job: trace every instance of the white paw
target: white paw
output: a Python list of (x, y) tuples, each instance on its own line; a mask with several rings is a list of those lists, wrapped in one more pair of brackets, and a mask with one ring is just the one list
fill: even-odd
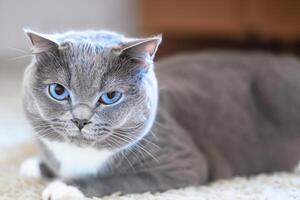
[(83, 193), (73, 186), (69, 186), (64, 183), (60, 181), (54, 181), (56, 182), (52, 182), (47, 188), (43, 190), (42, 195), (42, 199), (45, 200), (77, 200), (84, 199), (84, 197)]
[(42, 177), (41, 175), (40, 166), (39, 168), (40, 163), (39, 159), (36, 157), (32, 157), (24, 161), (21, 165), (20, 170), (19, 172), (21, 177), (28, 179), (38, 179)]

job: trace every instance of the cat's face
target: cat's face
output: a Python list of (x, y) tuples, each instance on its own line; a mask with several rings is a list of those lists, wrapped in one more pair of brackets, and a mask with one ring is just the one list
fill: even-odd
[[(40, 138), (51, 140), (56, 140), (68, 142), (83, 146), (92, 145), (99, 147), (115, 149), (125, 147), (133, 143), (145, 135), (151, 127), (155, 116), (157, 103), (157, 84), (151, 61), (155, 52), (149, 52), (149, 45), (146, 51), (143, 43), (132, 44), (128, 47), (120, 47), (120, 42), (109, 47), (80, 40), (75, 42), (68, 41), (61, 44), (51, 43), (47, 40), (47, 45), (53, 45), (49, 48), (37, 53), (32, 63), (28, 68), (25, 77), (25, 88), (24, 92), (25, 110), (30, 121)], [(39, 48), (32, 37), (41, 37), (41, 35), (30, 35), (34, 47)], [(155, 50), (160, 41), (152, 40), (156, 43)]]

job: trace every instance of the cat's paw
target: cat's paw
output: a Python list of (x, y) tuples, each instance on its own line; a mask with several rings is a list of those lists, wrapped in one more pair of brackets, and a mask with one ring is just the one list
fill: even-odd
[(40, 165), (40, 160), (36, 157), (32, 157), (24, 161), (21, 165), (20, 170), (19, 172), (21, 177), (28, 179), (40, 179), (42, 177), (39, 165)]
[(83, 194), (80, 190), (73, 186), (69, 186), (64, 183), (60, 181), (54, 181), (56, 182), (52, 182), (47, 188), (43, 190), (42, 195), (42, 199), (45, 200), (79, 200), (84, 199), (84, 195)]

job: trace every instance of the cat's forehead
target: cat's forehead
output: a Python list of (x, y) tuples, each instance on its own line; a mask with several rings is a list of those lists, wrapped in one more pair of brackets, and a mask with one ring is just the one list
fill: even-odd
[(113, 55), (110, 47), (106, 47), (90, 43), (78, 43), (72, 45), (72, 47), (68, 50), (67, 55), (68, 63), (67, 67), (69, 72), (69, 86), (74, 93), (83, 95), (88, 96), (92, 96), (105, 86), (106, 82), (109, 78), (113, 78), (114, 74), (112, 68), (115, 64), (114, 65), (116, 59)]
[(107, 31), (87, 31), (83, 32), (68, 32), (62, 35), (58, 36), (57, 40), (63, 47), (64, 52), (61, 59), (65, 59), (68, 63), (69, 70), (73, 71), (74, 75), (80, 74), (88, 76), (95, 74), (99, 75), (103, 74), (108, 70), (109, 64), (112, 60), (114, 56), (112, 50), (119, 47), (119, 46), (125, 38), (121, 35)]
[(69, 66), (69, 70), (74, 71), (74, 73), (87, 73), (88, 76), (95, 73), (100, 75), (104, 73), (107, 69), (114, 56), (112, 50), (119, 47), (119, 45), (123, 43), (124, 38), (123, 36), (112, 32), (106, 31), (86, 31), (84, 32), (68, 32), (60, 36), (56, 39), (60, 42), (59, 43), (66, 47), (63, 54), (62, 59), (66, 59)]

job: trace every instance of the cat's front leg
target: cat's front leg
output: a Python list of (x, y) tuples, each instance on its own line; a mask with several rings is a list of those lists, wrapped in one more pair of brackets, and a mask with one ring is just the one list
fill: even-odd
[(22, 162), (19, 172), (21, 177), (28, 179), (38, 179), (42, 178), (42, 174), (40, 168), (40, 164), (41, 162), (39, 158), (37, 157), (32, 157)]
[(21, 177), (25, 178), (26, 179), (33, 179), (50, 178), (54, 178), (55, 176), (54, 174), (46, 164), (36, 156), (32, 156), (34, 157), (31, 157), (22, 162), (19, 172)]
[[(69, 199), (76, 200), (83, 199), (84, 197), (83, 193), (73, 186), (67, 185), (64, 182), (57, 180), (55, 181), (54, 181), (45, 188), (42, 193), (42, 199), (45, 200), (62, 200)], [(31, 157), (26, 160), (21, 164), (20, 171), (20, 176), (27, 179), (40, 179), (44, 177), (48, 177), (48, 178), (53, 176), (52, 172), (49, 169), (38, 157)]]
[(173, 177), (168, 174), (157, 172), (140, 172), (142, 173), (130, 174), (116, 175), (108, 177), (88, 177), (72, 180), (67, 181), (68, 185), (72, 185), (77, 188), (84, 193), (87, 197), (101, 197), (105, 195), (109, 195), (114, 193), (127, 194), (133, 193), (156, 192), (161, 192), (170, 189), (174, 189), (182, 187), (189, 185), (194, 185), (202, 183), (205, 181), (206, 173), (200, 178), (201, 174), (197, 174), (193, 177), (194, 173), (183, 173), (177, 177)]

